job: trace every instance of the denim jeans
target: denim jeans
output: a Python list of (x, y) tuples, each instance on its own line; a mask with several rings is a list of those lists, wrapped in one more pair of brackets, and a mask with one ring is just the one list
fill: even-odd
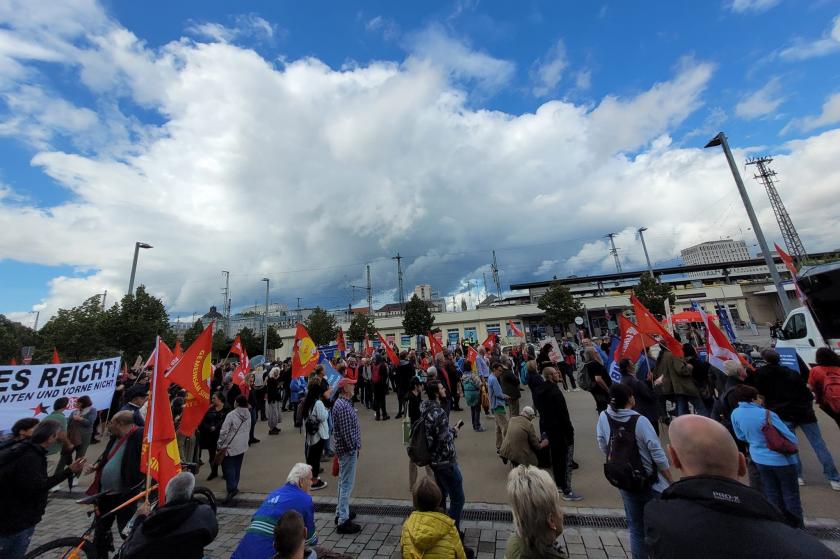
[(339, 477), (338, 495), (336, 513), (339, 525), (350, 519), (350, 512), (349, 507), (350, 497), (355, 481), (356, 467), (358, 459), (358, 452), (355, 451), (349, 454), (339, 455)]
[(631, 551), (633, 559), (644, 559), (648, 558), (645, 542), (644, 510), (647, 503), (660, 497), (660, 493), (650, 489), (648, 491), (640, 493), (631, 492), (623, 490), (619, 490), (623, 501), (630, 539)]
[[(820, 431), (818, 423), (815, 422), (811, 423), (804, 423), (797, 425), (804, 433), (822, 466), (825, 477), (830, 481), (840, 481), (840, 474), (837, 469), (831, 454), (827, 448)], [(796, 454), (796, 467), (798, 477), (801, 477), (802, 473), (801, 461), (798, 454)], [(789, 422), (785, 422), (792, 431), (795, 430), (795, 424)]]
[(471, 406), (470, 409), (471, 415), (472, 425), (475, 430), (478, 430), (481, 426), (480, 417), (481, 419), (481, 409), (480, 404), (476, 404), (475, 406)]
[(465, 501), (465, 497), (463, 487), (463, 478), (457, 463), (449, 463), (451, 464), (433, 465), (432, 467), (436, 481), (442, 493), (441, 507), (445, 508), (447, 499), (449, 500), (448, 516), (454, 520), (456, 528), (460, 529), (460, 521)]
[(784, 515), (786, 523), (794, 527), (799, 528), (803, 526), (803, 513), (800, 499), (796, 468), (794, 465), (778, 466), (771, 466), (756, 464), (761, 477), (764, 494), (768, 501), (777, 506)]
[(238, 489), (238, 485), (240, 477), (241, 468), (245, 453), (243, 453), (238, 455), (225, 457), (222, 462), (222, 470), (226, 485), (226, 490), (228, 494)]
[(35, 525), (14, 534), (6, 535), (0, 535), (0, 557), (7, 559), (23, 559), (35, 530)]
[(254, 432), (257, 420), (258, 413), (256, 407), (251, 407), (249, 411), (250, 411), (250, 415), (251, 421), (249, 436), (249, 442), (255, 439)]
[(706, 408), (701, 398), (697, 397), (681, 395), (675, 395), (676, 403), (676, 415), (679, 416), (689, 414), (689, 403), (691, 403), (694, 407), (696, 414), (708, 417), (710, 412)]

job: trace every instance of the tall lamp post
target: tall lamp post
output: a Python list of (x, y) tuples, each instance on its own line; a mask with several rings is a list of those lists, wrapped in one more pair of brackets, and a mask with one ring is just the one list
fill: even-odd
[(721, 146), (723, 150), (733, 176), (760, 247), (765, 261), (776, 289), (785, 317), (790, 311), (790, 305), (774, 262), (759, 222), (758, 221), (749, 197), (728, 144), (725, 134), (721, 132), (703, 147), (707, 148)]
[(643, 233), (648, 228), (644, 227), (640, 227), (637, 231), (638, 231), (639, 237), (643, 248), (644, 254), (646, 258), (647, 266), (652, 278), (655, 280), (653, 270), (644, 238)]
[(136, 242), (135, 247), (129, 285), (128, 292), (129, 296), (134, 294), (134, 284), (139, 252), (140, 249), (150, 249), (154, 247), (146, 243), (140, 242)]
[(267, 335), (268, 329), (267, 320), (269, 301), (269, 278), (263, 278), (262, 281), (264, 281), (266, 285), (265, 302), (265, 308), (263, 322), (263, 355), (266, 360), (268, 359), (267, 352)]

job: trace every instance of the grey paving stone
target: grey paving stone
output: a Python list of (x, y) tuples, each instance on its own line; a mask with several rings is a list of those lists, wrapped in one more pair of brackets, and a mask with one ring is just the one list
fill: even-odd
[(627, 559), (627, 553), (619, 546), (605, 546), (604, 550), (607, 554), (608, 558), (613, 559)]
[(587, 553), (587, 557), (590, 559), (607, 559), (606, 553), (602, 550), (598, 550), (594, 549), (590, 550), (588, 548)]
[(566, 546), (570, 554), (577, 554), (586, 555), (586, 549), (583, 544), (573, 544), (571, 543)]

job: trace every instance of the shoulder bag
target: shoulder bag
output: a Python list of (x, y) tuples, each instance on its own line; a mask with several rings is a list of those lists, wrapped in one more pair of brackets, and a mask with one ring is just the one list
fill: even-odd
[[(230, 443), (228, 443), (228, 446), (222, 448), (218, 448), (215, 453), (213, 461), (213, 465), (218, 466), (222, 464), (223, 460), (228, 454), (228, 447)], [(231, 439), (231, 443), (246, 420), (244, 418), (236, 429)]]

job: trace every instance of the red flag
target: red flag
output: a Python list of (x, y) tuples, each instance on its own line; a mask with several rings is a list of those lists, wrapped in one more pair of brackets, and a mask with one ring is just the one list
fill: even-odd
[(212, 373), (211, 355), (212, 351), (213, 323), (210, 323), (166, 375), (168, 381), (176, 383), (187, 391), (187, 395), (178, 431), (188, 436), (193, 434), (201, 422), (210, 405), (210, 380)]
[(373, 348), (370, 342), (368, 334), (366, 332), (364, 342), (364, 356), (366, 357), (370, 357), (373, 353)]
[(807, 299), (805, 295), (801, 290), (797, 281), (797, 271), (794, 263), (792, 257), (777, 244), (774, 243), (775, 248), (785, 265), (791, 275), (796, 291), (797, 296), (801, 303), (804, 305)]
[(346, 344), (344, 335), (343, 330), (339, 327), (336, 338), (337, 346), (339, 351), (343, 356), (346, 352)]
[(51, 364), (59, 364), (61, 363), (57, 348), (54, 348), (53, 354), (51, 360)]
[[(164, 373), (166, 365), (158, 357), (154, 362), (147, 416), (145, 425), (140, 465), (140, 470), (155, 479), (163, 490), (159, 491), (159, 502), (165, 505), (165, 488), (170, 479), (181, 472), (181, 462), (170, 404), (168, 392), (169, 380), (165, 378)], [(160, 351), (156, 351), (156, 355), (164, 354), (163, 347), (159, 347)], [(163, 346), (162, 342), (158, 339), (158, 345)]]
[(292, 352), (292, 379), (309, 375), (317, 366), (319, 359), (319, 352), (316, 345), (310, 336), (303, 324), (297, 323)]
[(755, 370), (747, 359), (739, 354), (724, 333), (710, 319), (703, 309), (698, 309), (700, 313), (707, 331), (706, 341), (707, 359), (709, 364), (721, 370), (724, 370), (724, 362), (730, 360), (738, 360), (749, 370)]
[(10, 366), (17, 366), (17, 362), (16, 358), (13, 357), (10, 362)]
[(430, 344), (430, 350), (433, 357), (439, 353), (442, 353), (444, 350), (440, 341), (433, 332), (428, 332), (427, 336), (428, 336)]
[(513, 336), (520, 337), (524, 337), (524, 333), (516, 327), (512, 320), (509, 319), (508, 322), (510, 329), (511, 335)]
[(670, 351), (676, 356), (683, 357), (684, 355), (682, 345), (672, 336), (665, 329), (648, 310), (636, 297), (635, 294), (631, 293), (630, 300), (633, 306), (636, 317), (636, 322), (640, 331), (646, 334), (652, 335), (660, 337)]
[(492, 351), (496, 344), (496, 339), (495, 334), (488, 334), (487, 338), (481, 343), (488, 351)]
[(619, 319), (620, 339), (614, 355), (614, 361), (617, 362), (624, 358), (628, 358), (635, 361), (646, 347), (656, 345), (655, 340), (640, 331), (636, 324), (619, 313)]
[[(159, 344), (161, 356), (160, 364), (164, 371), (169, 368), (174, 360), (174, 356), (168, 346), (161, 340)], [(151, 354), (146, 362), (144, 369), (155, 367), (155, 360), (157, 353), (157, 347)]]
[(399, 358), (393, 349), (382, 336), (381, 333), (376, 332), (379, 338), (381, 344), (385, 348), (387, 355), (391, 361), (395, 366), (399, 365)]
[(174, 350), (174, 356), (176, 359), (180, 359), (183, 355), (183, 353), (180, 339), (177, 339), (176, 342)]
[(479, 356), (478, 351), (471, 346), (468, 346), (467, 353), (467, 361), (471, 366), (471, 370), (476, 370), (476, 361)]
[(232, 345), (229, 353), (232, 353), (240, 356), (244, 354), (245, 351), (242, 345), (241, 340), (239, 335), (237, 335)]

